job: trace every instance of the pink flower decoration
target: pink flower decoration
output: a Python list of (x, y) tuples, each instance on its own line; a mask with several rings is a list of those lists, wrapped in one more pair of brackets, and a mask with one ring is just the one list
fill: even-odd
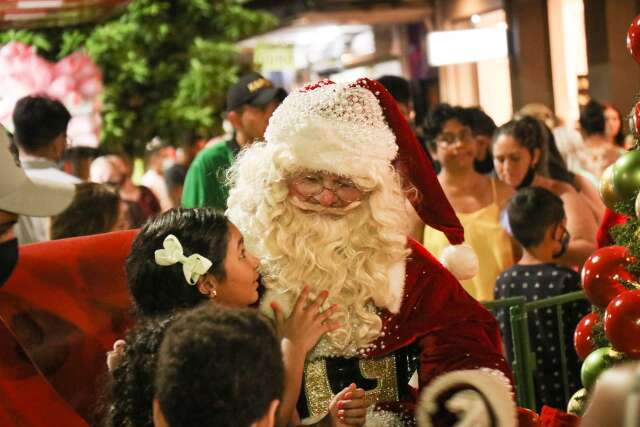
[(68, 133), (75, 145), (98, 145), (101, 121), (99, 115), (101, 104), (99, 96), (103, 88), (101, 71), (88, 55), (82, 52), (76, 52), (64, 58), (56, 64), (51, 63), (38, 55), (35, 48), (19, 42), (11, 42), (0, 48), (0, 122), (12, 130), (11, 115), (16, 102), (24, 96), (36, 94), (45, 94), (64, 103), (73, 116)]

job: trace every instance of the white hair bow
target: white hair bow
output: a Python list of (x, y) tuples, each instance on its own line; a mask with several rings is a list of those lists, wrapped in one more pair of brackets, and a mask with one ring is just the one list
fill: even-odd
[(159, 249), (155, 251), (155, 263), (162, 266), (169, 266), (177, 263), (181, 263), (183, 267), (183, 271), (185, 278), (190, 285), (195, 285), (200, 276), (206, 273), (213, 264), (210, 260), (196, 253), (187, 257), (184, 255), (182, 246), (177, 237), (170, 234), (163, 240), (163, 249)]

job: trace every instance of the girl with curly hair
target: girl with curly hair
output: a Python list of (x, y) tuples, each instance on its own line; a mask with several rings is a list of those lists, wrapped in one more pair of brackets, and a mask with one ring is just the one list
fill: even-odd
[[(210, 208), (183, 209), (177, 208), (168, 211), (148, 221), (134, 241), (126, 265), (128, 281), (137, 317), (167, 316), (179, 310), (191, 308), (209, 300), (232, 309), (255, 306), (259, 299), (259, 261), (244, 247), (244, 240), (238, 229), (221, 214)], [(277, 303), (271, 304), (276, 320), (277, 329), (280, 336), (285, 368), (285, 387), (277, 418), (277, 425), (288, 425), (295, 416), (295, 408), (301, 385), (305, 356), (315, 345), (322, 335), (337, 328), (340, 324), (330, 319), (336, 308), (335, 304), (321, 311), (328, 295), (325, 291), (311, 300), (308, 289), (300, 295), (295, 307), (286, 319)], [(351, 387), (349, 410), (341, 411), (341, 418), (359, 421), (364, 418), (363, 397), (364, 391)], [(114, 382), (127, 381), (132, 388), (139, 388), (144, 381), (136, 381), (136, 377), (126, 376), (117, 367), (113, 372)], [(124, 354), (125, 361), (132, 352), (127, 341), (126, 347), (117, 342), (118, 354)], [(150, 405), (145, 411), (147, 421), (151, 422)], [(111, 408), (115, 410), (119, 407), (115, 401)], [(116, 400), (120, 399), (120, 394), (113, 394)], [(115, 414), (110, 414), (110, 419), (115, 419)], [(136, 426), (145, 424), (131, 423)]]

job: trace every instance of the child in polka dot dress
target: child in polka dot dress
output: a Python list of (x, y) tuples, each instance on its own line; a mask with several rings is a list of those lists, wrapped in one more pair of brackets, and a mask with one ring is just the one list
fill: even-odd
[[(562, 200), (548, 190), (537, 187), (529, 187), (519, 190), (509, 203), (507, 210), (510, 228), (513, 236), (523, 247), (523, 255), (519, 263), (501, 273), (496, 280), (495, 299), (524, 296), (529, 302), (580, 290), (580, 275), (573, 270), (557, 264), (553, 261), (562, 256), (566, 250), (570, 237), (566, 227), (566, 220)], [(567, 400), (563, 391), (557, 316), (555, 308), (544, 308), (528, 313), (529, 331), (532, 350), (536, 353), (537, 365), (534, 373), (535, 395), (538, 408), (547, 405), (558, 408), (566, 408)], [(587, 301), (579, 301), (563, 305), (563, 316), (566, 354), (568, 371), (569, 394), (580, 388), (579, 372), (580, 364), (572, 344), (573, 332), (579, 319), (590, 311)], [(496, 315), (501, 327), (508, 358), (513, 361), (511, 330), (506, 309), (497, 309)]]

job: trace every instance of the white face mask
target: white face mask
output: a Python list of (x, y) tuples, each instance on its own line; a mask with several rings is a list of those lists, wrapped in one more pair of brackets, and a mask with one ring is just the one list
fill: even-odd
[(165, 171), (174, 165), (174, 160), (170, 158), (164, 158), (162, 162), (162, 170)]

